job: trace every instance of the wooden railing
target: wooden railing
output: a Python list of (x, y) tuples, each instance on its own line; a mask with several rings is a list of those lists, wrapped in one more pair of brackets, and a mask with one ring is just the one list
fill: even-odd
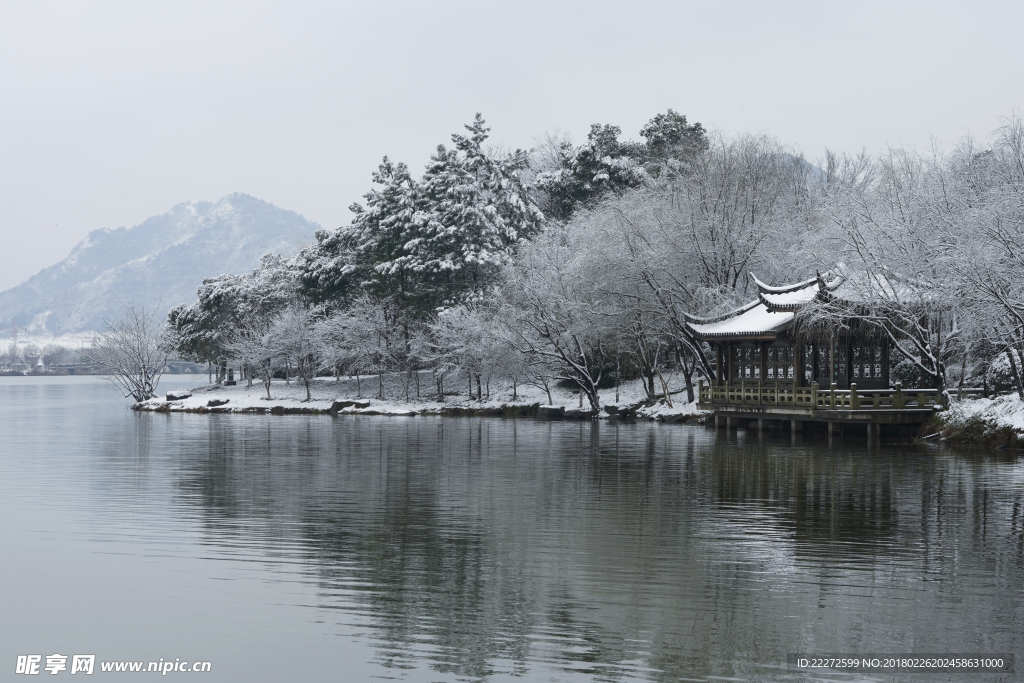
[(934, 389), (922, 389), (904, 390), (900, 387), (874, 390), (858, 390), (855, 383), (847, 390), (837, 389), (835, 383), (826, 389), (821, 389), (816, 382), (809, 387), (796, 387), (790, 382), (768, 381), (742, 381), (737, 385), (707, 385), (702, 381), (699, 388), (700, 404), (723, 404), (736, 405), (792, 407), (814, 410), (876, 410), (941, 409), (942, 403), (940, 393)]

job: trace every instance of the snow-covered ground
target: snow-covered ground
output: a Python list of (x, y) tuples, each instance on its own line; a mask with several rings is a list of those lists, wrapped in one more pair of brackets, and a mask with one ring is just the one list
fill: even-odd
[(1009, 426), (1017, 430), (1024, 431), (1024, 404), (1016, 394), (1012, 394), (989, 399), (979, 398), (960, 401), (953, 400), (949, 409), (942, 417), (942, 421), (949, 424), (961, 423), (968, 418), (976, 416), (986, 420), (993, 421), (1000, 426)]
[[(403, 377), (385, 376), (384, 399), (379, 399), (379, 381), (377, 376), (344, 377), (339, 381), (329, 378), (318, 378), (310, 384), (311, 400), (307, 403), (305, 386), (295, 381), (274, 380), (271, 389), (271, 400), (267, 400), (265, 387), (255, 381), (251, 388), (242, 380), (235, 386), (206, 385), (193, 388), (191, 397), (167, 402), (165, 394), (139, 405), (141, 410), (198, 411), (215, 407), (218, 412), (267, 412), (276, 407), (287, 410), (328, 411), (335, 401), (354, 400), (369, 401), (369, 408), (346, 407), (339, 412), (403, 415), (415, 414), (434, 414), (454, 409), (487, 412), (518, 406), (549, 405), (545, 390), (532, 386), (520, 385), (513, 400), (511, 387), (493, 388), (488, 399), (486, 388), (483, 401), (467, 398), (465, 385), (459, 394), (448, 395), (447, 391), (459, 389), (446, 383), (444, 402), (436, 401), (434, 386), (429, 376), (425, 374), (420, 379), (420, 398), (416, 397), (415, 381), (410, 383), (408, 401)], [(695, 403), (686, 403), (686, 392), (672, 395), (673, 406), (669, 406), (663, 396), (650, 407), (641, 406), (636, 411), (636, 417), (674, 421), (703, 415)], [(638, 380), (622, 384), (616, 401), (616, 390), (612, 388), (600, 392), (602, 406), (636, 406), (646, 401), (642, 383)], [(551, 405), (571, 410), (580, 410), (579, 396), (566, 389), (551, 387)], [(670, 392), (683, 388), (673, 381), (670, 385)], [(583, 410), (589, 410), (589, 403), (584, 397)], [(210, 402), (227, 401), (210, 407)], [(609, 417), (603, 410), (601, 417)]]

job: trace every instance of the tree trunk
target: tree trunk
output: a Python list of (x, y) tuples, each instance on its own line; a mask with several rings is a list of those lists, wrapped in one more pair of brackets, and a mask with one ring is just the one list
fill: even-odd
[(620, 358), (617, 352), (616, 359), (616, 376), (615, 395), (615, 399), (617, 405), (620, 401)]
[(1017, 366), (1012, 350), (1008, 348), (1006, 352), (1011, 368), (1013, 380), (1016, 386), (1019, 398), (1024, 402), (1024, 383), (1022, 383), (1022, 379)]
[(1021, 367), (1020, 365), (1021, 373), (1021, 386), (1024, 387), (1024, 355), (1021, 355), (1020, 349), (1014, 344), (1014, 350), (1017, 351), (1017, 359), (1021, 361)]
[(693, 403), (695, 399), (692, 377), (696, 363), (691, 364), (688, 359), (687, 354), (676, 347), (677, 362), (683, 370), (687, 393), (687, 403)]
[(580, 405), (582, 409), (582, 398), (584, 391), (586, 394), (592, 410), (596, 415), (600, 410), (600, 400), (596, 385), (589, 379), (589, 378), (582, 383), (579, 383), (581, 387), (580, 400)]
[(356, 371), (357, 387), (357, 398), (361, 398), (361, 385), (360, 374), (358, 370)]
[(669, 408), (674, 409), (674, 406), (671, 400), (667, 384), (660, 370), (657, 370), (657, 374), (663, 389), (664, 397)]
[(967, 356), (966, 351), (962, 356), (961, 370), (958, 385), (958, 400), (963, 400), (963, 391), (965, 380), (966, 370)]

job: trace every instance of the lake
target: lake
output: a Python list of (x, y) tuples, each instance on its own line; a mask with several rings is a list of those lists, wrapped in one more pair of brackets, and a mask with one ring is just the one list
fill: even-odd
[[(98, 671), (101, 661), (210, 661), (211, 671), (194, 678), (212, 681), (603, 681), (818, 680), (786, 669), (787, 653), (1019, 653), (1024, 639), (1024, 463), (1014, 455), (836, 444), (807, 440), (791, 445), (789, 435), (721, 431), (686, 425), (556, 422), (526, 419), (137, 413), (99, 378), (5, 378), (0, 378), (1, 641), (8, 676), (24, 654), (95, 654), (98, 678), (124, 678)], [(1009, 680), (1013, 676), (837, 674), (819, 680)], [(204, 377), (170, 377), (160, 389), (189, 387)]]

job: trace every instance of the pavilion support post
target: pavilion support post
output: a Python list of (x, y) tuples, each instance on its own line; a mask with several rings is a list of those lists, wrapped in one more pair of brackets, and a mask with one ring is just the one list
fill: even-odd
[(732, 416), (728, 416), (724, 419), (726, 419), (726, 428), (730, 430), (735, 429), (737, 425), (736, 418)]
[(835, 429), (835, 423), (832, 421), (828, 421), (827, 424), (828, 446), (832, 446), (833, 444)]
[(758, 432), (763, 432), (767, 425), (767, 421), (763, 418), (757, 418), (757, 428)]
[[(759, 345), (760, 352), (759, 354), (760, 358), (759, 383), (759, 390), (762, 386), (762, 382), (767, 377), (767, 356), (768, 346), (767, 342), (761, 342)], [(759, 403), (763, 401), (759, 397)]]
[(802, 431), (803, 425), (801, 421), (795, 419), (790, 421), (791, 431), (794, 434)]

